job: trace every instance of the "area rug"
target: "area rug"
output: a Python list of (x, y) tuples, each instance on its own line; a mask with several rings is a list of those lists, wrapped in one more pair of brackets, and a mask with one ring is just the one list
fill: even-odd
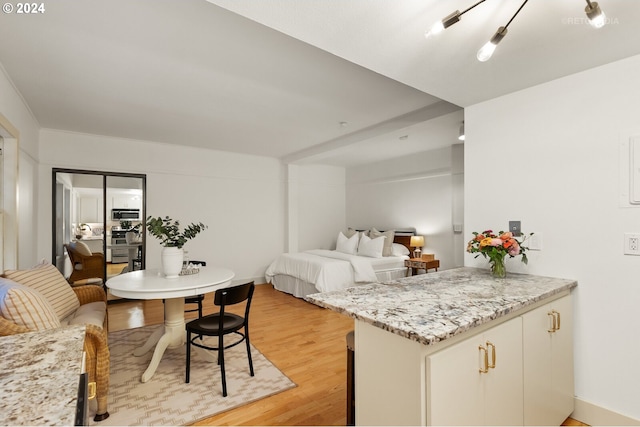
[(225, 351), (225, 361), (228, 397), (222, 397), (221, 376), (219, 366), (206, 360), (192, 348), (191, 374), (190, 383), (185, 384), (185, 346), (173, 349), (167, 349), (153, 377), (145, 384), (139, 380), (147, 367), (154, 351), (140, 357), (133, 356), (133, 350), (143, 344), (153, 331), (162, 326), (158, 325), (109, 333), (109, 344), (111, 359), (110, 389), (108, 399), (109, 419), (94, 423), (95, 403), (90, 406), (90, 424), (100, 426), (186, 425), (230, 409), (244, 405), (297, 386), (253, 346), (252, 353), (255, 376), (250, 377), (245, 343)]

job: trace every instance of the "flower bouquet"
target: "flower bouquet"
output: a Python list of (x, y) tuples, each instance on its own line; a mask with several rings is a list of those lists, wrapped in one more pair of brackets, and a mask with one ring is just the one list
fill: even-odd
[(500, 231), (497, 235), (491, 230), (486, 230), (481, 233), (473, 232), (474, 238), (468, 242), (467, 252), (477, 254), (475, 258), (481, 255), (489, 259), (491, 266), (491, 271), (494, 276), (502, 278), (506, 276), (506, 270), (504, 262), (507, 255), (512, 258), (521, 254), (523, 263), (527, 264), (528, 260), (526, 253), (528, 247), (524, 246), (524, 243), (533, 233), (523, 237), (522, 240), (517, 240), (511, 232), (506, 232)]

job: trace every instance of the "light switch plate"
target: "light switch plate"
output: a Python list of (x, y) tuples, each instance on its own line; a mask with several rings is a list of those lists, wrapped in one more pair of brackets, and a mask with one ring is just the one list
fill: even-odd
[(513, 233), (513, 235), (518, 236), (522, 235), (521, 234), (521, 221), (509, 221), (509, 231)]
[(543, 248), (543, 238), (542, 233), (538, 232), (534, 232), (534, 234), (533, 235), (529, 237), (527, 246), (529, 250), (541, 251)]

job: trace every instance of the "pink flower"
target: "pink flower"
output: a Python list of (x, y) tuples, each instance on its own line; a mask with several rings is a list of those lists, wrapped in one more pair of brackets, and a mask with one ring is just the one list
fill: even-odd
[(520, 247), (517, 241), (513, 241), (515, 242), (508, 248), (508, 254), (511, 256), (515, 256), (520, 254)]
[(498, 246), (502, 246), (503, 243), (501, 239), (499, 238), (493, 238), (491, 241), (491, 246), (498, 247)]

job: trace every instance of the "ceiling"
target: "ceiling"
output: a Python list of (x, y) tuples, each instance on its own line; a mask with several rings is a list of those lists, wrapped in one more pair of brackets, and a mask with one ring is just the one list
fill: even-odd
[(640, 34), (640, 3), (628, 0), (600, 0), (611, 23), (597, 31), (584, 21), (584, 0), (530, 1), (509, 27), (509, 32), (490, 61), (482, 64), (475, 59), (475, 52), (514, 12), (521, 2), (489, 0), (463, 16), (461, 21), (434, 39), (425, 39), (423, 33), (432, 23), (456, 9), (462, 10), (476, 1), (451, 0), (209, 0), (58, 0), (46, 3), (46, 12), (37, 16), (0, 13), (0, 63), (43, 128), (200, 147), (279, 158), (287, 162), (327, 164), (346, 167), (456, 144), (464, 107), (546, 81), (640, 53)]

